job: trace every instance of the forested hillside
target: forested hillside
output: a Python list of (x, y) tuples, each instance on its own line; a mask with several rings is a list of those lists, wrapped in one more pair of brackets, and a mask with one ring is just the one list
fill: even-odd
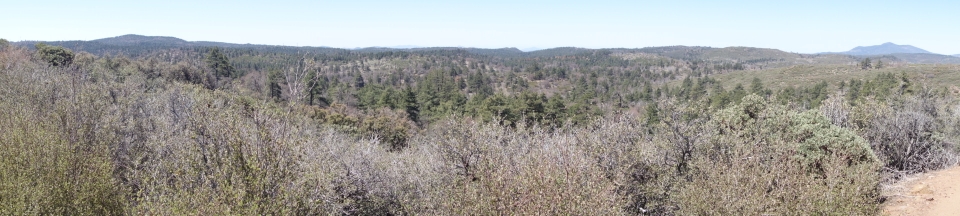
[(528, 52), (509, 49), (437, 48), (396, 49), (374, 48), (356, 50), (189, 42), (173, 38), (121, 37), (94, 41), (27, 44), (0, 42), (0, 149), (0, 214), (165, 215), (290, 215), (540, 215), (741, 215), (786, 214), (876, 215), (885, 199), (880, 192), (883, 186), (910, 174), (957, 165), (960, 133), (960, 87), (960, 64), (915, 64), (895, 56), (806, 55), (759, 48), (660, 47), (637, 49), (599, 49), (559, 48)]

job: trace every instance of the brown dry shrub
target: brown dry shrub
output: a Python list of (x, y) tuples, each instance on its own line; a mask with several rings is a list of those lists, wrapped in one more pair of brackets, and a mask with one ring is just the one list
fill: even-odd
[(521, 125), (514, 128), (491, 124), (481, 124), (470, 121), (446, 120), (436, 125), (415, 141), (416, 145), (431, 145), (426, 150), (441, 157), (447, 182), (441, 189), (444, 197), (439, 205), (442, 214), (495, 214), (518, 215), (541, 214), (604, 215), (622, 214), (623, 202), (616, 194), (616, 184), (608, 179), (603, 170), (594, 159), (585, 153), (583, 142), (571, 133), (547, 132), (540, 128)]
[(820, 109), (834, 124), (855, 131), (870, 143), (871, 147), (882, 162), (884, 179), (890, 181), (898, 179), (906, 175), (945, 168), (956, 164), (958, 160), (958, 146), (955, 141), (958, 134), (956, 112), (950, 109), (952, 103), (928, 90), (923, 90), (916, 94), (903, 94), (893, 96), (885, 101), (870, 99), (861, 100), (854, 106), (848, 106), (841, 95), (835, 95), (824, 102)]

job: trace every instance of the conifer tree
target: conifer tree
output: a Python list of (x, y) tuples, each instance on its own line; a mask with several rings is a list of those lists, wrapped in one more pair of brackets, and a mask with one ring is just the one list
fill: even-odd
[(224, 55), (219, 47), (214, 47), (209, 50), (206, 58), (206, 62), (209, 69), (211, 69), (214, 74), (218, 80), (222, 77), (230, 77), (235, 78), (237, 74), (235, 74), (235, 70), (230, 64), (228, 58)]
[(277, 100), (281, 99), (282, 94), (282, 90), (280, 84), (281, 80), (283, 80), (282, 76), (280, 72), (276, 70), (271, 70), (268, 74), (268, 92), (269, 96)]
[(412, 89), (408, 86), (402, 90), (402, 93), (404, 105), (404, 109), (410, 119), (415, 122), (419, 122), (419, 115), (420, 111), (416, 96)]
[(355, 77), (355, 87), (358, 89), (363, 88), (366, 84), (362, 75), (363, 74), (357, 73)]
[(755, 77), (752, 81), (751, 84), (751, 91), (750, 93), (761, 95), (763, 95), (765, 91), (764, 92), (764, 87), (762, 81), (758, 78)]
[(870, 58), (866, 58), (860, 63), (861, 69), (866, 70), (871, 68), (871, 62)]

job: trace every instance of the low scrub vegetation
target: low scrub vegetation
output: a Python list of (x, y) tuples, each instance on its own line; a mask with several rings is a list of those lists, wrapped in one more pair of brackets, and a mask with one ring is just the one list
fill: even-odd
[[(847, 97), (843, 86), (827, 97), (813, 96), (800, 106), (757, 87), (755, 92), (730, 93), (722, 104), (714, 101), (717, 97), (661, 97), (635, 106), (645, 107), (645, 115), (614, 112), (582, 122), (568, 118), (565, 124), (555, 115), (536, 117), (520, 113), (507, 119), (492, 111), (488, 117), (461, 114), (437, 115), (441, 110), (419, 110), (406, 100), (412, 89), (391, 93), (404, 96), (392, 102), (368, 102), (377, 108), (361, 110), (333, 102), (325, 106), (278, 100), (268, 82), (256, 89), (220, 63), (222, 71), (212, 74), (191, 63), (118, 59), (56, 51), (54, 55), (70, 54), (70, 64), (42, 53), (57, 49), (43, 48), (38, 55), (22, 48), (6, 46), (0, 53), (0, 163), (0, 214), (163, 215), (543, 215), (752, 215), (775, 214), (871, 215), (879, 212), (880, 185), (906, 175), (956, 164), (960, 116), (948, 93), (924, 89), (895, 79), (897, 91), (881, 95), (866, 93), (856, 98)], [(561, 111), (567, 109), (546, 97), (527, 95), (531, 106), (519, 106), (514, 110), (543, 109), (540, 100)], [(429, 123), (416, 117), (421, 112), (431, 114)]]

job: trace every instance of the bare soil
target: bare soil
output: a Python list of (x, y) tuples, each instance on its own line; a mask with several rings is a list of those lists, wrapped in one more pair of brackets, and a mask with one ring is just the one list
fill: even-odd
[(919, 174), (906, 178), (902, 181), (885, 189), (884, 192), (889, 198), (883, 205), (883, 215), (908, 215), (912, 216), (929, 215), (960, 216), (960, 166), (947, 169), (933, 172)]

